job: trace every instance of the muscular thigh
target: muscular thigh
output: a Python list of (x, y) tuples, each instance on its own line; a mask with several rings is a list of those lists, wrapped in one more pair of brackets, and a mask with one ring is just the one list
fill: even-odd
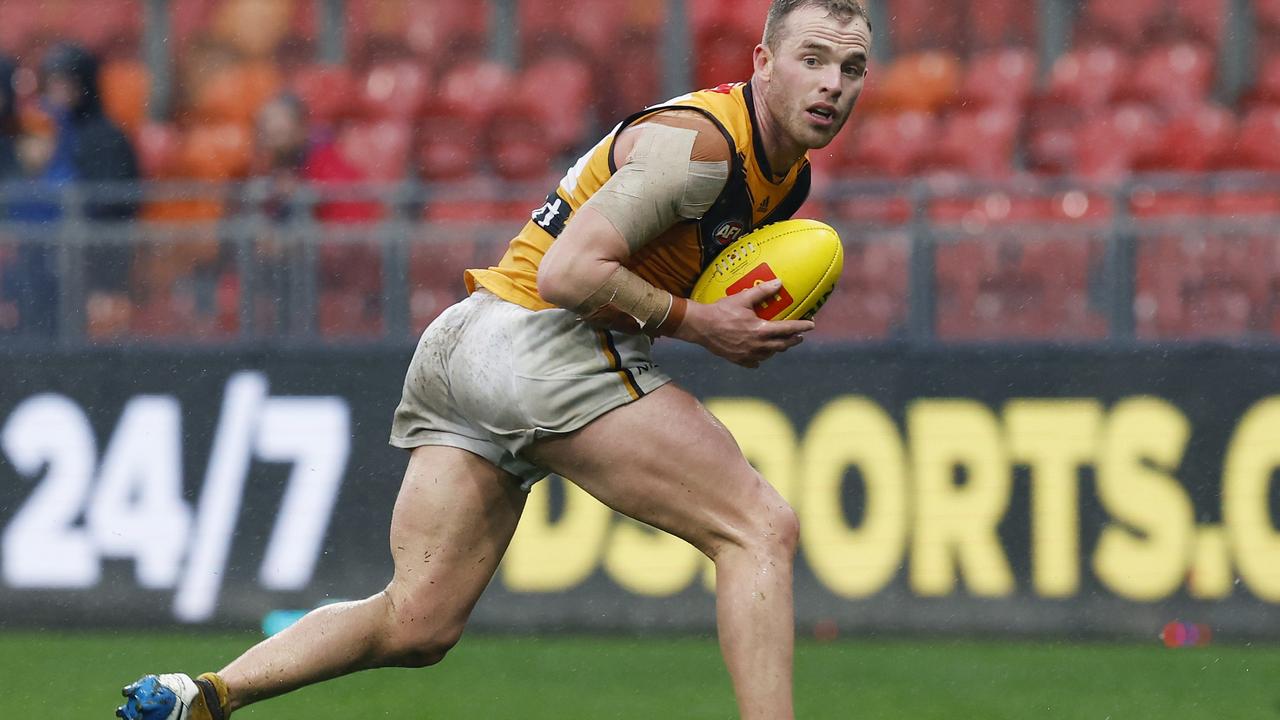
[(730, 433), (692, 395), (670, 383), (639, 400), (609, 412), (571, 435), (539, 442), (529, 451), (536, 461), (566, 477), (614, 509), (683, 538), (706, 552), (713, 553), (720, 542), (739, 537), (744, 527), (751, 525), (751, 513), (763, 507), (784, 507), (786, 502), (748, 463)]
[(519, 488), (519, 480), (475, 454), (453, 447), (427, 446), (414, 449), (393, 511), (390, 540), (396, 575), (388, 591), (398, 606), (428, 603), (443, 622), (464, 622), (477, 598), (488, 583), (510, 541), (522, 511), (526, 495)]

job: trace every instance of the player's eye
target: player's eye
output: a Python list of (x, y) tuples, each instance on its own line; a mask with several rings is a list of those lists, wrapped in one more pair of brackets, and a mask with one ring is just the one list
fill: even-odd
[(811, 67), (816, 67), (820, 64), (816, 57), (809, 56), (802, 59), (806, 66)]

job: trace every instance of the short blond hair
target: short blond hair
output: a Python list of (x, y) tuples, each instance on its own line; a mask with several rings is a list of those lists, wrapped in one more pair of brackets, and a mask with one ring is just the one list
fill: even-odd
[(828, 14), (844, 24), (858, 18), (864, 19), (870, 29), (870, 19), (864, 6), (859, 0), (772, 0), (766, 19), (763, 36), (763, 44), (773, 50), (777, 49), (776, 44), (780, 30), (787, 16), (802, 7), (815, 7), (826, 10)]

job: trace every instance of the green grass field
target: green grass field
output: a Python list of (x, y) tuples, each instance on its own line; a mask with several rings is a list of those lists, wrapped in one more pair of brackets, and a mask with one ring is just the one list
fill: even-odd
[[(1280, 718), (1280, 648), (1230, 646), (1169, 650), (1155, 643), (1141, 646), (936, 641), (848, 641), (799, 643), (795, 675), (799, 718), (987, 719), (1088, 718), (1096, 720)], [(427, 670), (375, 670), (324, 684), (238, 712), (236, 719), (396, 718), (562, 720), (609, 718), (731, 718), (736, 716), (727, 677), (712, 639), (544, 637), (502, 637), (469, 635), (443, 664)], [(201, 671), (219, 666), (257, 637), (248, 635), (101, 634), (23, 633), (0, 633), (0, 717), (64, 720), (112, 717), (121, 684), (147, 671)]]

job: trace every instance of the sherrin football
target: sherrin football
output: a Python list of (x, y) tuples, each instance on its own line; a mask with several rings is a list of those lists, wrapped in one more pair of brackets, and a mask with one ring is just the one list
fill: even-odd
[(792, 219), (764, 226), (740, 238), (724, 249), (696, 282), (690, 299), (702, 303), (710, 303), (776, 278), (782, 281), (783, 287), (772, 299), (756, 306), (756, 315), (767, 320), (811, 319), (830, 296), (843, 269), (843, 247), (838, 234), (827, 224), (812, 219)]

